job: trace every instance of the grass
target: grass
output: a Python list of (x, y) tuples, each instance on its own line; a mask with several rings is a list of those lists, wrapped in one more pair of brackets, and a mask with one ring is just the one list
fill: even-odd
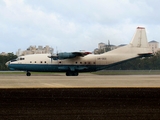
[[(160, 75), (160, 70), (101, 70), (103, 71), (91, 72), (91, 74), (100, 75)], [(55, 72), (31, 72), (32, 75), (38, 75), (36, 76), (41, 75), (45, 75), (43, 76), (52, 75), (65, 75), (64, 71), (63, 73)], [(2, 71), (1, 70), (0, 75), (25, 75), (26, 73), (27, 72), (19, 71)], [(86, 74), (84, 73), (79, 73), (82, 74)]]
[(160, 70), (105, 70), (101, 71), (95, 72), (92, 74), (103, 75), (160, 75)]
[[(26, 72), (24, 71), (1, 71), (0, 74), (0, 76), (4, 75), (8, 76), (6, 75), (26, 75)], [(45, 75), (43, 76), (52, 75), (59, 75), (63, 73), (48, 72), (31, 72), (32, 75), (38, 75), (36, 76), (41, 75)]]

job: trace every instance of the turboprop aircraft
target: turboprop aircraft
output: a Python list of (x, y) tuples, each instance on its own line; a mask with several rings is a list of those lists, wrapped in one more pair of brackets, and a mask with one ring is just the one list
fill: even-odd
[(92, 54), (89, 52), (65, 52), (59, 53), (55, 55), (47, 54), (35, 54), (31, 55), (21, 56), (14, 60), (9, 61), (5, 64), (12, 70), (19, 70), (26, 71), (26, 75), (30, 77), (32, 71), (39, 72), (65, 72), (67, 77), (68, 76), (78, 76), (79, 72), (91, 72), (105, 69), (111, 66), (130, 60), (141, 57), (147, 57), (152, 55), (152, 51), (149, 47), (147, 39), (146, 32), (144, 27), (137, 27), (136, 33), (131, 41), (128, 45), (121, 47), (105, 53), (97, 55)]

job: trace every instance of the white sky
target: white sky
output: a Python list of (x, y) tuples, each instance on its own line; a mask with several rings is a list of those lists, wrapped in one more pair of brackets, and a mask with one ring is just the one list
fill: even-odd
[(56, 50), (56, 46), (59, 51), (63, 52), (70, 51), (77, 51), (81, 50), (92, 51), (98, 47), (98, 43), (102, 42), (107, 43), (110, 39), (110, 43), (115, 45), (124, 44), (128, 44), (131, 40), (138, 26), (145, 27), (147, 32), (148, 41), (155, 40), (160, 42), (160, 22), (160, 13), (159, 15), (160, 7), (160, 0), (0, 0), (0, 52), (16, 52), (20, 48), (23, 50), (27, 49), (30, 45), (44, 45), (42, 46), (48, 45), (52, 47)]

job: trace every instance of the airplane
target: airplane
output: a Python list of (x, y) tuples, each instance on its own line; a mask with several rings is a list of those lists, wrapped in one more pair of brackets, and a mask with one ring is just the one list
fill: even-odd
[(55, 55), (49, 54), (34, 54), (30, 55), (20, 56), (16, 59), (8, 61), (6, 64), (11, 70), (17, 70), (26, 71), (26, 76), (31, 76), (31, 72), (65, 72), (67, 77), (68, 76), (78, 76), (80, 72), (92, 72), (102, 70), (107, 68), (136, 58), (147, 57), (152, 56), (152, 51), (148, 44), (145, 28), (143, 27), (137, 27), (136, 32), (131, 41), (128, 45), (106, 52), (102, 54), (92, 54), (89, 52), (62, 52)]

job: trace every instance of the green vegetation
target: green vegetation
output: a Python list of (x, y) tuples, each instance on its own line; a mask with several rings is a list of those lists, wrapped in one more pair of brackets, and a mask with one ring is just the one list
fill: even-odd
[(159, 75), (160, 74), (160, 70), (104, 70), (102, 71), (95, 72), (92, 74), (103, 75)]
[[(55, 72), (31, 72), (32, 75), (30, 76), (63, 76), (66, 74), (62, 72), (63, 73)], [(26, 72), (24, 71), (1, 71), (0, 74), (0, 76), (26, 76)]]
[[(88, 73), (80, 73), (80, 75), (88, 75), (92, 74), (99, 75), (160, 75), (160, 70), (102, 70), (104, 71), (100, 71)], [(31, 72), (32, 74), (32, 76), (65, 76), (65, 73), (64, 72), (60, 73), (56, 72)], [(2, 71), (4, 72), (0, 72), (0, 76), (26, 76), (26, 72), (20, 71)]]
[(134, 60), (128, 61), (118, 65), (111, 67), (108, 69), (106, 70), (160, 70), (160, 52), (157, 52), (154, 56), (150, 57), (143, 58), (139, 58)]
[(8, 61), (16, 58), (18, 57), (12, 53), (8, 53), (8, 55), (4, 56), (5, 55), (0, 55), (0, 70), (8, 70), (7, 66), (4, 64)]

